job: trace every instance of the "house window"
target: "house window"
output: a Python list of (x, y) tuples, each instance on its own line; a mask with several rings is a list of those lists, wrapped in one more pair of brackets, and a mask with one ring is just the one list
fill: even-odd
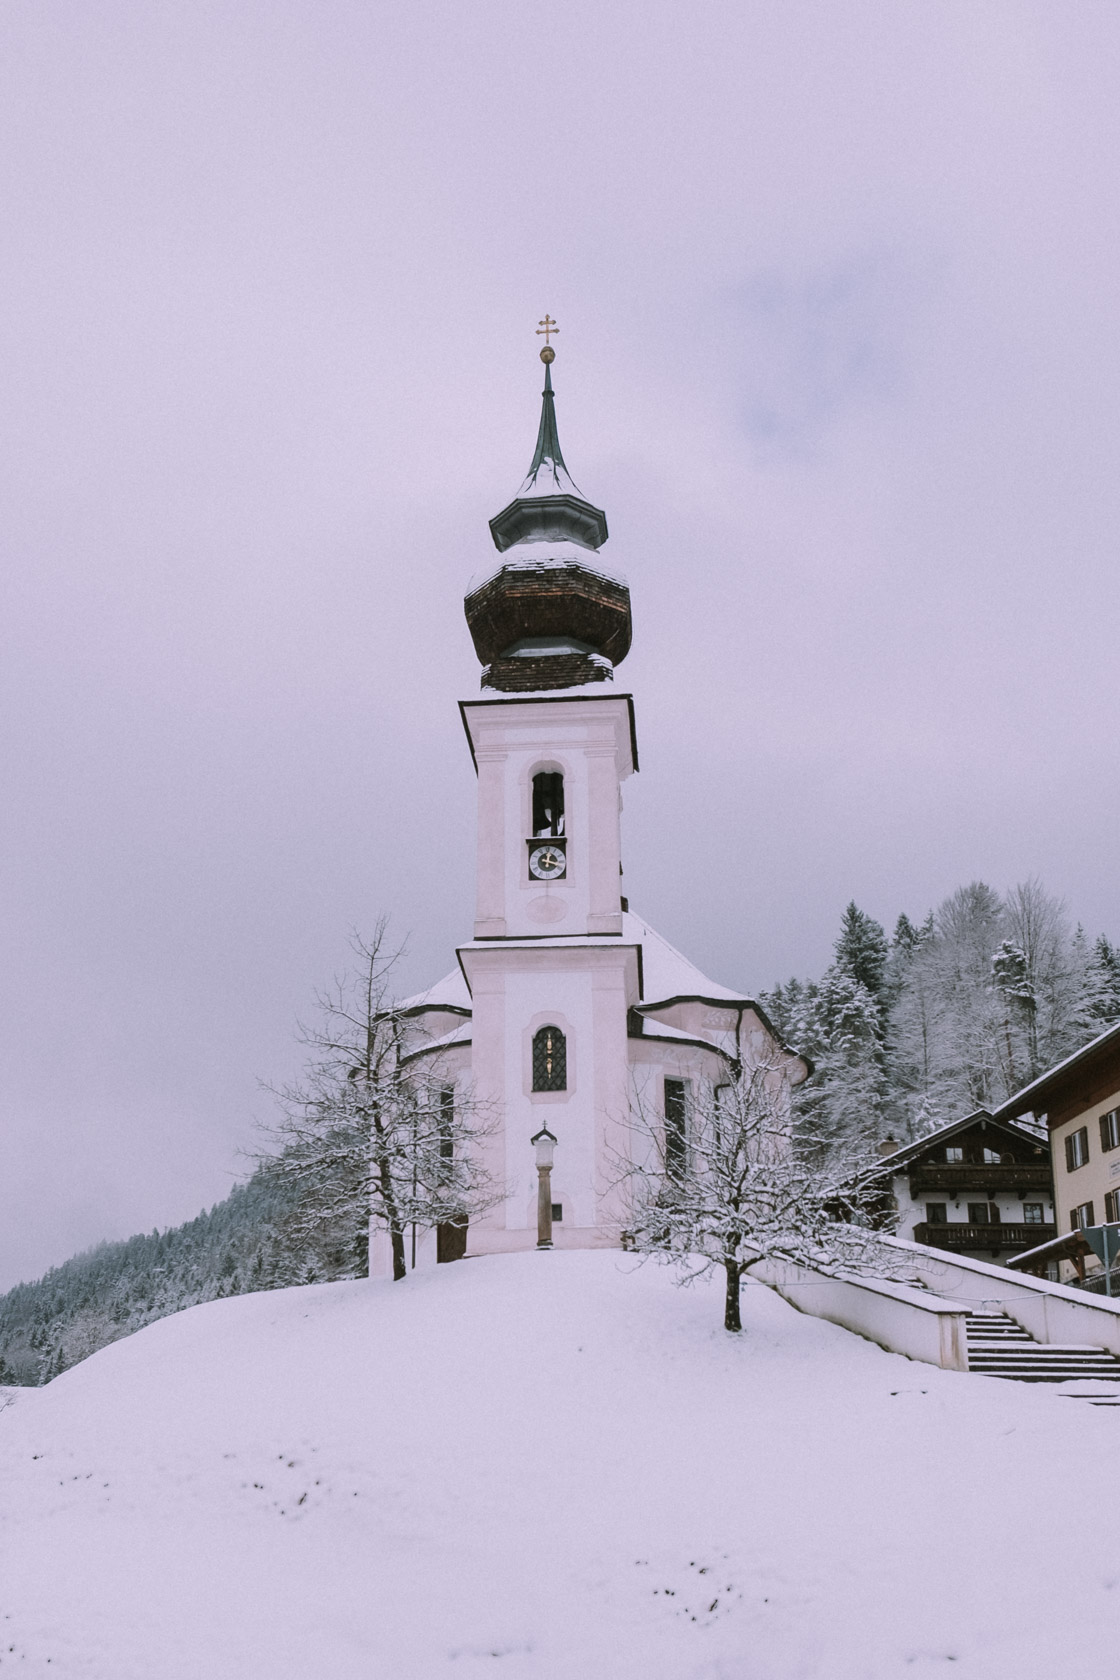
[(982, 1150), (983, 1162), (986, 1165), (1000, 1164), (1001, 1160), (1001, 1153), (986, 1147)]
[(534, 837), (559, 837), (564, 835), (564, 796), (563, 775), (558, 772), (540, 772), (533, 777), (532, 810), (532, 833)]
[(1073, 1172), (1087, 1163), (1089, 1157), (1087, 1128), (1082, 1127), (1065, 1138), (1065, 1147), (1066, 1167), (1068, 1172)]
[(926, 1222), (930, 1224), (943, 1224), (947, 1222), (947, 1203), (927, 1203), (925, 1207)]
[(1120, 1109), (1115, 1109), (1100, 1116), (1099, 1125), (1102, 1152), (1109, 1152), (1120, 1146)]
[(998, 1206), (993, 1203), (968, 1203), (968, 1223), (987, 1225), (1000, 1223), (1000, 1215)]
[(945, 1150), (945, 1159), (948, 1164), (959, 1164), (963, 1163), (964, 1156), (963, 1147), (957, 1146), (947, 1146)]
[(1040, 1225), (1044, 1223), (1044, 1207), (1042, 1203), (1030, 1202), (1024, 1202), (1023, 1207), (1024, 1224)]
[(1091, 1201), (1079, 1205), (1071, 1210), (1070, 1221), (1072, 1230), (1084, 1229), (1094, 1224), (1094, 1211), (1093, 1204)]
[(534, 1036), (532, 1048), (532, 1088), (534, 1092), (567, 1090), (566, 1069), (566, 1042), (564, 1034), (556, 1026), (548, 1025), (541, 1028)]
[(1120, 1191), (1114, 1191), (1105, 1193), (1105, 1223), (1113, 1223), (1120, 1222)]
[(668, 1178), (677, 1179), (683, 1177), (686, 1161), (687, 1084), (684, 1080), (667, 1078), (664, 1082), (665, 1156), (665, 1171)]

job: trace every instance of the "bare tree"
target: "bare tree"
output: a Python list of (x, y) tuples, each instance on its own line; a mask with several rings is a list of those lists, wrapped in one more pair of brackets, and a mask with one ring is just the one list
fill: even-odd
[(405, 1244), (408, 1227), (461, 1226), (502, 1198), (481, 1163), (479, 1144), (493, 1130), (469, 1090), (455, 1084), (437, 1059), (409, 1060), (411, 1021), (391, 995), (390, 981), (401, 950), (388, 947), (386, 922), (382, 919), (370, 940), (352, 939), (358, 967), (317, 997), (321, 1018), (317, 1027), (300, 1029), (313, 1054), (302, 1081), (273, 1089), (283, 1117), (266, 1131), (273, 1149), (261, 1158), (266, 1173), (294, 1185), (298, 1193), (295, 1220), (318, 1234), (368, 1229), (370, 1222), (389, 1233), (395, 1281), (406, 1276)]
[(781, 1056), (777, 1054), (742, 1067), (719, 1086), (694, 1081), (684, 1116), (653, 1112), (642, 1090), (636, 1093), (631, 1114), (631, 1152), (620, 1168), (627, 1201), (625, 1247), (678, 1264), (686, 1281), (719, 1266), (726, 1276), (724, 1328), (741, 1331), (740, 1290), (742, 1276), (763, 1260), (779, 1258), (825, 1271), (882, 1269), (883, 1254), (872, 1232), (858, 1222), (864, 1218), (853, 1163), (832, 1150), (823, 1165), (806, 1160), (791, 1143), (788, 1079)]

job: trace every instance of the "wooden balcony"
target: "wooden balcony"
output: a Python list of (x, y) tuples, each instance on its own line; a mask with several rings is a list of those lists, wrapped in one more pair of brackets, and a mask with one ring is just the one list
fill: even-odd
[(1013, 1191), (1029, 1191), (1048, 1192), (1051, 1186), (1051, 1169), (1049, 1164), (1028, 1164), (1001, 1163), (976, 1165), (970, 1164), (915, 1166), (909, 1173), (911, 1196), (916, 1199), (931, 1191), (964, 1194), (972, 1189), (978, 1192)]
[(995, 1224), (979, 1224), (952, 1221), (944, 1223), (922, 1223), (915, 1226), (912, 1241), (948, 1251), (981, 1250), (1027, 1250), (1050, 1240), (1057, 1234), (1055, 1225), (1002, 1222)]

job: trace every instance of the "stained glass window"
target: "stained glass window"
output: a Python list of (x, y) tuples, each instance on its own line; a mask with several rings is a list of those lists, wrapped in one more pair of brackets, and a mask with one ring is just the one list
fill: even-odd
[(563, 1033), (555, 1026), (549, 1025), (541, 1028), (535, 1035), (533, 1041), (533, 1091), (565, 1090), (567, 1086), (566, 1077), (566, 1041)]

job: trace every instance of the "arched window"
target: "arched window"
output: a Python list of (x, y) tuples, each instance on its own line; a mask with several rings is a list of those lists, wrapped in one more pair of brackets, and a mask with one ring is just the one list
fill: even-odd
[(563, 776), (560, 772), (542, 771), (533, 776), (532, 825), (532, 837), (559, 837), (564, 835), (564, 793)]
[(532, 1054), (532, 1090), (537, 1091), (561, 1091), (567, 1089), (566, 1070), (566, 1042), (564, 1034), (554, 1025), (543, 1026), (534, 1036)]

